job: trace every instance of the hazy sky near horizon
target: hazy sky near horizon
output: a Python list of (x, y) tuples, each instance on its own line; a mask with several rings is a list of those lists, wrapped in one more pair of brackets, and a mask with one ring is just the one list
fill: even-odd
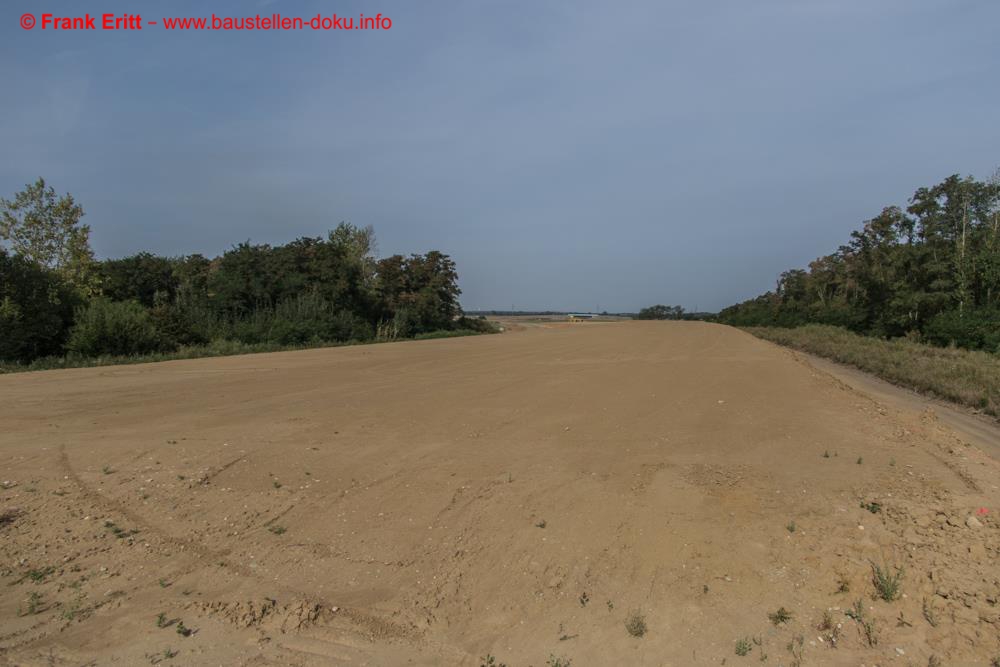
[[(241, 240), (275, 244), (322, 234), (342, 220), (375, 227), (381, 255), (442, 249), (458, 263), (463, 307), (627, 311), (658, 302), (711, 311), (770, 289), (779, 273), (835, 250), (864, 219), (955, 172), (987, 178), (1000, 163), (999, 3), (994, 0), (709, 0), (697, 2), (564, 0), (325, 2), (284, 0), (148, 2), (7, 0), (0, 11), (0, 71), (6, 92), (0, 119), (0, 196), (8, 196), (39, 176), (81, 201), (100, 258), (138, 253), (217, 255)], [(393, 27), (383, 32), (181, 32), (150, 26), (140, 31), (61, 32), (19, 27), (22, 13), (73, 15), (137, 12), (146, 20), (169, 16), (328, 15), (388, 14)]]

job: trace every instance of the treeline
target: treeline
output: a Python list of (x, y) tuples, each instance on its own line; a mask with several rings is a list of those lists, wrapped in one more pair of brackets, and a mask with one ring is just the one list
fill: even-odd
[(953, 175), (935, 186), (917, 189), (905, 210), (891, 205), (853, 234), (849, 243), (809, 264), (808, 270), (795, 269), (781, 273), (776, 290), (720, 311), (718, 320), (731, 325), (795, 327), (809, 323), (837, 325), (859, 333), (887, 338), (903, 336), (936, 344), (1000, 352), (1000, 172), (987, 182)]
[(59, 196), (40, 179), (10, 200), (0, 200), (0, 360), (25, 363), (46, 356), (144, 355), (220, 341), (286, 346), (413, 337), (446, 330), (490, 331), (486, 320), (462, 318), (455, 262), (439, 251), (377, 259), (373, 230), (342, 223), (323, 238), (303, 238), (278, 246), (242, 243), (214, 259), (198, 255), (163, 257), (144, 252), (130, 257), (96, 261), (89, 247), (89, 227), (80, 223), (83, 212), (70, 195)]
[(642, 308), (634, 317), (634, 319), (641, 320), (677, 320), (684, 319), (685, 313), (684, 308), (680, 306), (669, 306), (661, 304)]

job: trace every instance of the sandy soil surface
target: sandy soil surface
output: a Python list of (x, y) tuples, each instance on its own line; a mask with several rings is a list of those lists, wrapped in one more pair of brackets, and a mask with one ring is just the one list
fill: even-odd
[[(931, 665), (987, 665), (1000, 651), (1000, 528), (1000, 464), (939, 420), (933, 412), (879, 402), (776, 346), (727, 327), (688, 322), (550, 323), (492, 336), (0, 376), (0, 665), (481, 665), (488, 653), (509, 667), (561, 665)], [(877, 598), (872, 565), (903, 569), (899, 596), (890, 602)], [(642, 616), (645, 633), (634, 637), (625, 627), (632, 616)]]

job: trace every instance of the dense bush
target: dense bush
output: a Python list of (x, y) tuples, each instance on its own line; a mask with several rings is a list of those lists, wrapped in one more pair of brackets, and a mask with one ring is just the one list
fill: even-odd
[(968, 312), (948, 311), (937, 315), (924, 327), (923, 336), (927, 341), (940, 345), (954, 345), (971, 349), (1000, 353), (1000, 310), (977, 310)]
[(149, 311), (136, 301), (113, 302), (105, 298), (98, 298), (77, 310), (75, 323), (70, 333), (67, 349), (72, 352), (87, 356), (99, 356), (103, 355), (124, 356), (146, 354), (173, 349), (173, 345), (163, 337), (155, 325)]
[(80, 301), (79, 295), (64, 283), (55, 272), (46, 269), (20, 256), (11, 256), (0, 247), (0, 359), (27, 361), (37, 357), (61, 353), (73, 315), (74, 308)]
[(372, 326), (362, 318), (342, 309), (338, 309), (318, 294), (312, 293), (284, 300), (273, 307), (261, 306), (244, 316), (240, 316), (232, 322), (229, 338), (248, 344), (267, 343), (291, 345), (325, 341), (336, 342), (369, 340), (375, 335)]

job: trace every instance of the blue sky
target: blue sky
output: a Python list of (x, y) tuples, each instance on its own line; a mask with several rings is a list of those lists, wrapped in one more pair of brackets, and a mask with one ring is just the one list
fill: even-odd
[[(0, 194), (8, 196), (40, 175), (84, 204), (97, 255), (219, 253), (242, 239), (271, 244), (321, 234), (342, 220), (376, 227), (381, 254), (440, 249), (457, 260), (465, 308), (632, 310), (659, 302), (713, 310), (771, 288), (778, 273), (832, 251), (866, 218), (955, 172), (987, 178), (1000, 163), (1000, 48), (997, 44), (1000, 4), (994, 0), (703, 0), (699, 2), (494, 1), (274, 2), (5, 1), (0, 12), (0, 70), (6, 93), (0, 120)], [(19, 27), (22, 13), (68, 15), (136, 12), (145, 19), (180, 16), (387, 14), (394, 23), (386, 32), (171, 32), (151, 27), (135, 32), (60, 33)]]

